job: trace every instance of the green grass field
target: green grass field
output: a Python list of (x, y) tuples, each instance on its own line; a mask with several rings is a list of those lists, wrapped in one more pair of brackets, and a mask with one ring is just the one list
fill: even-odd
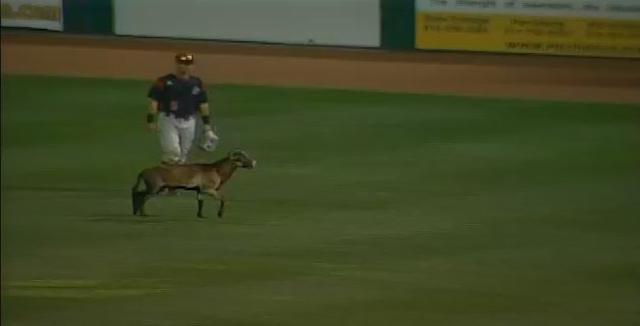
[(160, 153), (156, 136), (144, 130), (147, 83), (138, 81), (2, 76), (2, 325), (273, 325), (639, 325), (640, 316), (640, 106), (569, 103), (219, 85), (210, 92), (222, 147), (215, 154), (195, 153), (196, 161), (212, 161), (233, 148), (244, 148), (258, 160), (257, 170), (238, 172), (225, 190), (229, 200), (225, 219), (215, 219), (216, 202), (206, 202), (208, 219), (195, 218), (196, 201), (191, 193), (149, 201), (150, 218), (131, 217), (129, 191), (138, 170), (158, 163)]

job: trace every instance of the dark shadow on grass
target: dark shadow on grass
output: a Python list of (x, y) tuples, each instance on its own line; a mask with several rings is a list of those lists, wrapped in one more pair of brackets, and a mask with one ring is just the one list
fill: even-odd
[(284, 224), (278, 223), (271, 223), (267, 222), (263, 223), (253, 222), (240, 222), (228, 220), (225, 220), (218, 222), (220, 224), (234, 226), (246, 226), (267, 227), (280, 227)]
[(153, 214), (142, 216), (135, 216), (123, 213), (121, 214), (115, 213), (113, 214), (94, 214), (86, 217), (83, 220), (94, 223), (103, 223), (126, 224), (134, 225), (155, 224), (180, 223), (195, 223), (211, 221), (214, 218), (198, 218), (194, 216), (172, 217)]
[(66, 187), (44, 186), (34, 186), (30, 187), (22, 186), (10, 186), (8, 187), (3, 187), (3, 190), (18, 191), (24, 191), (45, 192), (49, 193), (53, 192), (82, 193), (106, 193), (104, 192), (113, 193), (118, 193), (123, 192), (119, 189), (97, 188), (84, 188)]
[(98, 214), (88, 217), (86, 220), (90, 222), (105, 223), (110, 223), (133, 224), (155, 224), (164, 223), (168, 222), (168, 220), (160, 218), (156, 215), (150, 215), (143, 217), (124, 214)]

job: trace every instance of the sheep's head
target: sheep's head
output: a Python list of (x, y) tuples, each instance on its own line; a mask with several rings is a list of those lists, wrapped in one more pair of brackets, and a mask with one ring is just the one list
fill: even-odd
[(244, 168), (251, 169), (255, 167), (257, 162), (248, 155), (245, 151), (241, 150), (234, 150), (229, 153), (228, 157), (236, 166)]

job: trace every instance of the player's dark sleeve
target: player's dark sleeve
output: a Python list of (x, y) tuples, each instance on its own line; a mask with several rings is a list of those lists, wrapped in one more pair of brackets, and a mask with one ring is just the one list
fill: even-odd
[(162, 98), (164, 90), (164, 84), (165, 82), (163, 78), (158, 78), (150, 88), (147, 97), (156, 101), (160, 101)]
[(203, 84), (201, 80), (199, 80), (199, 86), (201, 90), (202, 91), (198, 94), (198, 98), (197, 99), (199, 104), (208, 103), (208, 99), (207, 90), (205, 89)]

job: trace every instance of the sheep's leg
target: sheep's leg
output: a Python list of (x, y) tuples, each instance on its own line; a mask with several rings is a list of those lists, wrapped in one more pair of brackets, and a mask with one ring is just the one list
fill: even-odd
[(131, 195), (132, 201), (132, 207), (133, 215), (137, 215), (138, 211), (139, 201), (139, 197), (137, 191), (133, 190), (132, 191)]
[(216, 189), (205, 189), (204, 192), (220, 201), (219, 209), (218, 210), (217, 215), (220, 219), (221, 218), (223, 217), (225, 202), (224, 197), (220, 192), (215, 190)]
[(204, 202), (202, 194), (198, 189), (197, 196), (198, 206), (197, 217), (201, 218), (205, 217), (202, 214), (202, 210)]
[(218, 211), (218, 217), (221, 218), (223, 217), (225, 202), (222, 196), (221, 195), (220, 201), (220, 205)]
[(137, 215), (139, 210), (141, 198), (141, 194), (145, 194), (144, 193), (143, 191), (139, 191), (138, 188), (143, 179), (142, 173), (141, 173), (137, 176), (136, 181), (131, 190), (132, 206), (133, 211), (133, 215)]
[(138, 215), (139, 212), (145, 196), (146, 196), (146, 192), (142, 191), (137, 191), (132, 193), (132, 195), (133, 215)]
[(139, 196), (139, 204), (138, 211), (140, 216), (147, 216), (146, 212), (144, 208), (146, 203), (154, 194), (158, 194), (165, 187), (145, 179), (145, 184), (146, 188), (145, 191), (138, 192)]
[(142, 197), (140, 197), (139, 215), (142, 216), (147, 216), (146, 212), (144, 208), (146, 203), (152, 196), (151, 194), (145, 192), (139, 195)]

